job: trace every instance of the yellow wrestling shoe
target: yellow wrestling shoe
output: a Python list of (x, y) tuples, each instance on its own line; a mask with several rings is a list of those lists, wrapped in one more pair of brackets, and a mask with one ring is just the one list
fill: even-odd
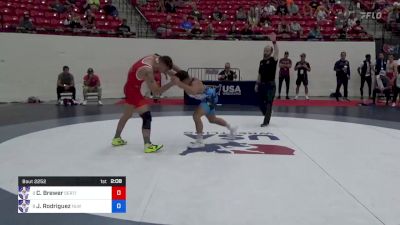
[(163, 146), (163, 145), (146, 144), (145, 144), (144, 148), (144, 152), (147, 153), (154, 153), (160, 150)]
[(115, 137), (112, 141), (112, 145), (115, 147), (118, 146), (122, 146), (127, 144), (127, 141), (124, 140), (120, 137), (116, 138)]

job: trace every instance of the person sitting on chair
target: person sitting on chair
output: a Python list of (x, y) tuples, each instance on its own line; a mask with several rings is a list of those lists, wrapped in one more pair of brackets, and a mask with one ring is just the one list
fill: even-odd
[(376, 103), (376, 98), (378, 93), (381, 93), (385, 95), (386, 99), (386, 105), (390, 104), (389, 103), (391, 91), (392, 90), (391, 83), (390, 79), (386, 76), (385, 71), (381, 71), (379, 75), (376, 76), (375, 89), (374, 87), (373, 94), (373, 105), (377, 104)]
[(74, 79), (73, 75), (69, 72), (69, 68), (68, 66), (64, 66), (63, 68), (63, 72), (58, 75), (57, 86), (57, 94), (58, 104), (60, 104), (60, 106), (63, 102), (61, 99), (61, 93), (72, 93), (72, 99), (74, 104), (76, 104), (75, 100), (76, 98), (76, 90), (74, 86)]
[(101, 105), (102, 105), (101, 98), (102, 88), (101, 90), (100, 84), (100, 80), (98, 76), (94, 74), (94, 70), (92, 68), (88, 68), (87, 72), (87, 76), (86, 74), (83, 79), (84, 81), (83, 92), (84, 100), (82, 103), (82, 105), (86, 105), (87, 103), (88, 92), (89, 93), (97, 93), (98, 97), (98, 104)]
[(225, 69), (219, 73), (219, 76), (218, 80), (223, 81), (235, 81), (233, 80), (237, 79), (237, 74), (233, 71), (232, 71), (230, 67), (230, 63), (226, 63), (225, 65)]

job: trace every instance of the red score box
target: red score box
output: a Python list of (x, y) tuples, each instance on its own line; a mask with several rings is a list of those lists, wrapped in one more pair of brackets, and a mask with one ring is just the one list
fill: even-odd
[(124, 186), (113, 186), (112, 189), (112, 200), (126, 200), (126, 187)]

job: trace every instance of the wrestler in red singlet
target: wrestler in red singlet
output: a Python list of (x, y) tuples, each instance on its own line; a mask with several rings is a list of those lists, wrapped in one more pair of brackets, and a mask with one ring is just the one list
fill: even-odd
[(171, 58), (167, 56), (151, 55), (141, 59), (130, 68), (124, 90), (126, 106), (123, 114), (118, 123), (115, 135), (112, 141), (112, 146), (121, 146), (127, 144), (127, 142), (121, 138), (121, 134), (127, 122), (131, 117), (134, 112), (138, 113), (143, 120), (142, 129), (144, 144), (144, 152), (147, 153), (156, 152), (164, 146), (162, 145), (154, 145), (150, 140), (152, 115), (143, 95), (141, 93), (141, 87), (144, 81), (151, 91), (157, 95), (159, 95), (174, 85), (171, 82), (161, 87), (156, 83), (155, 79), (156, 73), (164, 73), (170, 75), (176, 74), (170, 69), (180, 69), (173, 65)]
[(146, 104), (145, 98), (144, 97), (141, 93), (141, 87), (144, 80), (143, 80), (139, 78), (137, 73), (142, 67), (146, 67), (150, 68), (154, 70), (151, 65), (144, 63), (146, 62), (143, 62), (153, 56), (150, 56), (143, 58), (138, 61), (134, 64), (133, 64), (128, 73), (128, 77), (124, 87), (124, 92), (126, 99), (126, 103), (132, 105), (136, 108), (138, 108)]

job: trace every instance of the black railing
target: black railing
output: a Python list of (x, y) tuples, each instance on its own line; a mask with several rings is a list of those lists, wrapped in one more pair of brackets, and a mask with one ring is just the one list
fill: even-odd
[[(218, 80), (219, 76), (219, 73), (225, 69), (223, 68), (189, 68), (188, 71), (189, 75), (198, 79), (205, 81), (214, 81)], [(234, 72), (237, 76), (235, 80), (238, 81), (242, 80), (241, 79), (241, 75), (240, 70), (239, 68), (231, 68), (230, 70)]]

